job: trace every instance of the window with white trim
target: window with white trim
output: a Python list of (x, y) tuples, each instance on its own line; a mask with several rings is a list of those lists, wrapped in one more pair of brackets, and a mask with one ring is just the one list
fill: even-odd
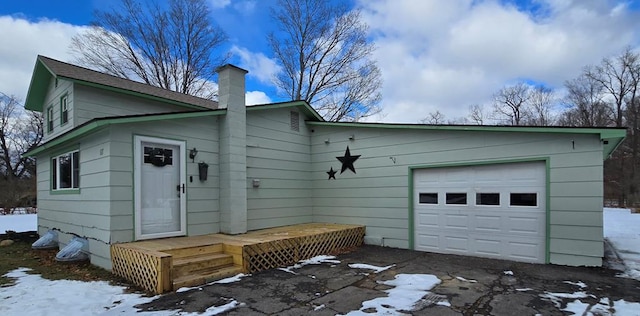
[(52, 158), (52, 190), (62, 190), (79, 189), (79, 151), (76, 150), (56, 156)]
[(60, 105), (61, 125), (62, 125), (68, 122), (69, 118), (68, 99), (68, 97), (65, 93), (60, 99)]
[(54, 113), (53, 106), (49, 106), (47, 109), (47, 132), (52, 132), (54, 128), (53, 125), (53, 119)]

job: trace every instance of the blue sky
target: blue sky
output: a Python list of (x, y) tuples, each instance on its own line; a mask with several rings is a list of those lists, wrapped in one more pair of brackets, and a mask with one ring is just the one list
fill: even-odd
[[(561, 96), (563, 82), (578, 75), (583, 66), (599, 62), (603, 57), (618, 53), (626, 47), (640, 48), (640, 1), (610, 0), (537, 0), (525, 1), (503, 0), (353, 0), (352, 6), (362, 9), (364, 19), (370, 26), (370, 37), (378, 48), (375, 54), (383, 75), (383, 114), (369, 119), (375, 121), (414, 123), (432, 112), (441, 111), (448, 120), (466, 116), (470, 105), (479, 104), (490, 110), (491, 95), (501, 87), (522, 79), (556, 88)], [(0, 8), (0, 91), (24, 99), (36, 55), (40, 54), (69, 62), (73, 60), (68, 51), (69, 39), (91, 21), (93, 9), (107, 9), (119, 0), (31, 0), (27, 1), (3, 1)], [(269, 9), (276, 0), (209, 0), (214, 20), (226, 31), (230, 39), (227, 47), (232, 55), (230, 62), (249, 70), (247, 78), (248, 102), (261, 103), (281, 100), (270, 79), (278, 71), (266, 43), (266, 36), (273, 27), (270, 22)]]

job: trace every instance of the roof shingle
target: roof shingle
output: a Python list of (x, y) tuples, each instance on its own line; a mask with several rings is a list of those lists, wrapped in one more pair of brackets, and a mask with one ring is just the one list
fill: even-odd
[(39, 55), (38, 58), (47, 68), (57, 76), (106, 86), (119, 89), (126, 90), (146, 95), (196, 106), (208, 109), (217, 109), (219, 104), (215, 101), (193, 96), (130, 80), (110, 75), (89, 69), (81, 67)]

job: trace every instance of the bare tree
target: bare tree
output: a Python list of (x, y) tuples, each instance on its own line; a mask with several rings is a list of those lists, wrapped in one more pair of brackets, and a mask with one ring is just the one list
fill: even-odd
[(565, 126), (577, 126), (588, 127), (609, 126), (612, 122), (612, 114), (611, 110), (604, 100), (604, 93), (602, 85), (596, 80), (592, 76), (588, 76), (583, 74), (576, 78), (565, 82), (564, 85), (567, 91), (564, 101), (568, 108), (560, 117), (559, 124)]
[(345, 4), (335, 4), (322, 0), (279, 0), (276, 8), (272, 9), (272, 16), (280, 31), (269, 35), (268, 40), (276, 60), (282, 68), (282, 72), (275, 79), (277, 86), (292, 100), (306, 100), (328, 121), (355, 121), (380, 112), (380, 103), (381, 74), (376, 62), (371, 58), (375, 48), (367, 39), (368, 26), (362, 21), (358, 10), (349, 11)]
[(529, 110), (527, 107), (530, 97), (530, 86), (523, 82), (520, 82), (512, 86), (507, 86), (502, 88), (493, 96), (494, 112), (496, 115), (496, 119), (507, 122), (507, 124), (514, 125), (521, 125), (529, 115)]
[(17, 206), (18, 201), (26, 195), (35, 196), (35, 159), (28, 157), (24, 157), (23, 154), (39, 145), (43, 138), (43, 119), (41, 113), (33, 112), (25, 112), (17, 99), (0, 92), (0, 205), (6, 209)]
[(556, 101), (554, 90), (543, 86), (537, 86), (529, 91), (528, 106), (530, 115), (527, 121), (527, 125), (540, 126), (550, 126), (555, 124), (555, 118), (552, 109)]
[(216, 53), (227, 40), (225, 33), (212, 22), (211, 13), (206, 0), (169, 0), (169, 6), (165, 7), (155, 2), (141, 2), (137, 0), (121, 0), (121, 6), (110, 11), (95, 11), (95, 21), (89, 30), (72, 38), (71, 51), (76, 57), (76, 62), (99, 71), (125, 78), (142, 81), (148, 84), (187, 94), (209, 98), (215, 95), (210, 86), (217, 67), (223, 63), (225, 56)]
[(630, 48), (626, 48), (623, 53), (613, 58), (604, 58), (598, 66), (585, 68), (584, 75), (599, 83), (603, 89), (607, 92), (609, 96), (613, 98), (614, 121), (616, 127), (623, 127), (623, 117), (625, 109), (625, 104), (631, 96), (629, 95), (634, 91), (634, 81), (632, 75), (632, 68), (638, 64), (639, 56), (632, 52)]
[(474, 105), (469, 106), (469, 110), (468, 119), (474, 124), (480, 125), (484, 125), (486, 123), (488, 114), (485, 112), (482, 106), (478, 104), (474, 104)]
[(445, 120), (445, 115), (438, 110), (434, 112), (429, 113), (427, 117), (419, 121), (419, 123), (423, 124), (427, 124), (436, 125), (444, 124)]

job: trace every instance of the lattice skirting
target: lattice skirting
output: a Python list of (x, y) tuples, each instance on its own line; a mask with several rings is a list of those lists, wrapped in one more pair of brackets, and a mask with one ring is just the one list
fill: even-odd
[(117, 275), (126, 279), (138, 286), (152, 293), (163, 293), (172, 290), (171, 269), (172, 263), (172, 259), (171, 255), (166, 253), (141, 249), (126, 247), (126, 244), (120, 245), (116, 244), (111, 246), (112, 272)]
[(335, 231), (306, 236), (294, 237), (248, 245), (243, 246), (243, 258), (244, 270), (251, 273), (283, 266), (295, 263), (318, 255), (325, 254), (341, 249), (350, 247), (359, 246), (363, 243), (363, 239), (365, 232), (365, 227), (364, 226)]

